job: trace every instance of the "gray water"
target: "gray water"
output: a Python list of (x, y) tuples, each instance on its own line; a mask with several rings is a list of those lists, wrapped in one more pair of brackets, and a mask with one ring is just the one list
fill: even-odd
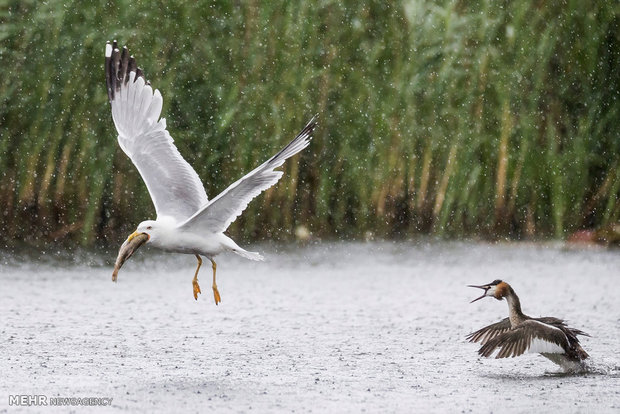
[[(13, 411), (8, 395), (24, 394), (51, 397), (112, 397), (112, 406), (89, 408), (95, 412), (363, 412), (537, 412), (618, 412), (620, 408), (620, 305), (619, 296), (620, 254), (617, 250), (569, 249), (559, 244), (397, 243), (382, 242), (275, 246), (250, 246), (264, 253), (268, 261), (256, 264), (231, 255), (218, 256), (218, 284), (223, 303), (215, 307), (210, 287), (210, 267), (203, 267), (200, 278), (204, 294), (193, 300), (191, 281), (195, 267), (194, 257), (139, 250), (120, 272), (118, 284), (110, 281), (115, 252), (107, 256), (61, 253), (61, 260), (47, 255), (4, 255), (0, 267), (0, 412)], [(498, 278), (508, 281), (520, 296), (524, 311), (531, 316), (557, 316), (593, 335), (581, 341), (590, 356), (590, 372), (584, 375), (556, 375), (560, 368), (541, 356), (528, 354), (515, 359), (479, 359), (476, 345), (465, 341), (467, 333), (507, 316), (507, 304), (490, 298), (469, 304), (480, 293), (465, 285), (486, 283)], [(36, 407), (40, 412), (66, 412), (68, 408)], [(85, 407), (72, 407), (82, 413)]]

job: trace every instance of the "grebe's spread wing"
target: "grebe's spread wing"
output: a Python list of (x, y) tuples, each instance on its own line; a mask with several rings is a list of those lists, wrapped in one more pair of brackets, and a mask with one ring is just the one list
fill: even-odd
[(465, 338), (472, 342), (479, 342), (483, 345), (487, 343), (490, 340), (510, 330), (511, 325), (508, 317), (496, 323), (492, 324), (470, 334)]
[(163, 103), (163, 98), (158, 90), (154, 91), (145, 79), (134, 58), (130, 56), (126, 46), (120, 51), (116, 42), (106, 44), (105, 59), (105, 67), (108, 96), (111, 104), (113, 120), (118, 132), (118, 141), (122, 149), (135, 165), (146, 184), (158, 216), (169, 216), (180, 222), (188, 218), (209, 202), (203, 185), (195, 171), (180, 154), (166, 128), (165, 118), (159, 119)]
[(488, 341), (480, 348), (479, 352), (480, 356), (489, 357), (495, 352), (498, 351), (496, 358), (502, 358), (519, 356), (526, 352), (535, 353), (559, 354), (566, 353), (570, 346), (569, 341), (565, 333), (560, 328), (535, 320), (527, 320), (515, 328), (503, 333)]
[(569, 340), (575, 339), (574, 340), (578, 341), (576, 337), (578, 335), (586, 336), (590, 337), (590, 335), (581, 330), (577, 329), (567, 326), (564, 320), (558, 318), (552, 317), (541, 317), (539, 318), (533, 318), (533, 319), (544, 323), (550, 325), (557, 327), (561, 329), (569, 336)]

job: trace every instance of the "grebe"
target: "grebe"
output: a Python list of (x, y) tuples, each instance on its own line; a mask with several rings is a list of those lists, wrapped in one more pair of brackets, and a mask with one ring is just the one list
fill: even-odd
[(568, 327), (563, 320), (553, 317), (532, 318), (522, 313), (519, 299), (512, 287), (507, 282), (496, 280), (488, 284), (479, 286), (471, 285), (468, 286), (485, 290), (483, 294), (471, 302), (472, 303), (485, 297), (493, 297), (498, 300), (506, 298), (509, 309), (509, 317), (481, 329), (468, 335), (467, 339), (471, 342), (480, 342), (482, 346), (478, 352), (481, 356), (490, 357), (494, 352), (498, 351), (496, 358), (516, 357), (526, 352), (539, 353), (559, 365), (567, 372), (577, 372), (585, 370), (584, 360), (589, 357), (579, 343), (577, 335), (590, 336), (581, 330)]

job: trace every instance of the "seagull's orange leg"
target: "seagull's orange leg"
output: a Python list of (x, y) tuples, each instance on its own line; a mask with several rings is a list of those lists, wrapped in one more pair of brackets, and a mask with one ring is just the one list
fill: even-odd
[(196, 301), (198, 297), (198, 294), (202, 292), (201, 291), (198, 282), (197, 276), (200, 268), (202, 264), (202, 260), (200, 256), (199, 255), (195, 255), (198, 261), (198, 265), (195, 274), (193, 281), (192, 280), (193, 286), (193, 294)]
[(214, 295), (215, 303), (217, 305), (221, 302), (221, 298), (216, 284), (216, 264), (214, 260), (210, 259), (212, 263), (213, 275), (213, 282), (212, 287)]

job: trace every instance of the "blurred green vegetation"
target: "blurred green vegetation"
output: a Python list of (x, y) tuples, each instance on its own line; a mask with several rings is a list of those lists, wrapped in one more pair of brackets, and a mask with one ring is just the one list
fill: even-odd
[(156, 216), (149, 195), (135, 168), (118, 147), (106, 94), (103, 65), (105, 41), (115, 39), (128, 46), (147, 76), (164, 97), (163, 115), (179, 150), (200, 175), (211, 198), (286, 144), (315, 112), (320, 114), (320, 126), (310, 147), (283, 167), (286, 173), (278, 185), (255, 200), (228, 231), (242, 240), (291, 237), (296, 226), (303, 224), (317, 237), (407, 237), (419, 233), (455, 237), (563, 237), (580, 228), (604, 228), (620, 221), (620, 3), (601, 1), (514, 2), (510, 1), (318, 1), (314, 2), (146, 1), (0, 1), (0, 237), (9, 240), (76, 240), (86, 244), (118, 240), (131, 232), (140, 221)]

